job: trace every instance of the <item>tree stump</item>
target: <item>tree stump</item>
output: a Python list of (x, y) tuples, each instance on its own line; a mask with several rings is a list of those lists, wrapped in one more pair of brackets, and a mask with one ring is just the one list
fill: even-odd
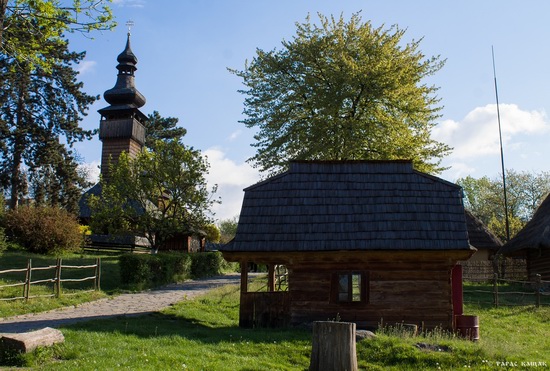
[(41, 346), (50, 346), (54, 344), (64, 342), (64, 336), (59, 330), (48, 327), (39, 330), (25, 333), (10, 333), (0, 334), (0, 351), (9, 352), (28, 353)]
[(318, 321), (313, 323), (313, 333), (312, 350), (309, 371), (358, 371), (356, 352), (356, 327), (355, 323), (324, 321)]

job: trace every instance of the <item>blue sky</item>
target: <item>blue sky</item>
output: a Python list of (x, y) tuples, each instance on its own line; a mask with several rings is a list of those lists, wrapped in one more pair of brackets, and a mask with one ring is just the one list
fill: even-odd
[[(546, 113), (550, 105), (550, 22), (550, 2), (541, 0), (520, 1), (498, 0), (469, 1), (335, 0), (113, 0), (112, 9), (119, 25), (114, 32), (95, 33), (92, 40), (76, 35), (71, 37), (71, 48), (76, 51), (87, 51), (86, 59), (78, 66), (85, 90), (90, 94), (100, 94), (114, 86), (116, 79), (116, 57), (124, 48), (127, 30), (124, 24), (130, 19), (135, 23), (131, 33), (132, 48), (138, 59), (136, 85), (148, 100), (142, 111), (147, 114), (155, 110), (164, 116), (177, 117), (188, 132), (185, 142), (207, 154), (211, 167), (208, 182), (218, 184), (222, 204), (215, 209), (217, 220), (238, 216), (243, 194), (242, 189), (259, 180), (259, 174), (244, 161), (253, 155), (253, 132), (241, 124), (244, 96), (236, 91), (242, 87), (241, 80), (228, 72), (227, 68), (242, 69), (246, 60), (254, 57), (256, 48), (267, 50), (279, 48), (283, 39), (290, 40), (295, 33), (295, 22), (303, 22), (309, 13), (317, 21), (317, 13), (348, 17), (358, 11), (375, 26), (396, 24), (406, 29), (405, 41), (423, 39), (419, 47), (426, 56), (439, 55), (448, 61), (443, 69), (426, 82), (440, 87), (438, 94), (444, 109), (432, 136), (454, 147), (454, 153), (443, 161), (452, 168), (439, 175), (450, 182), (467, 175), (496, 177), (501, 174), (491, 46), (495, 53), (506, 168), (537, 172), (548, 170), (550, 122)], [(101, 145), (98, 138), (78, 145), (77, 149), (91, 169), (96, 170), (100, 160)], [(91, 108), (82, 125), (88, 129), (98, 127), (100, 117), (96, 110), (107, 105), (102, 99)]]

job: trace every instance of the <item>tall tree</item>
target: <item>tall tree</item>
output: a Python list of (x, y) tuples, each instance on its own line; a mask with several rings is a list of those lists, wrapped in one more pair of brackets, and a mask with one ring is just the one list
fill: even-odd
[[(113, 28), (116, 24), (113, 20), (111, 10), (108, 5), (112, 0), (74, 0), (70, 1), (54, 0), (0, 0), (0, 53), (16, 60), (27, 63), (32, 66), (36, 65), (49, 70), (52, 60), (43, 58), (44, 53), (49, 53), (51, 48), (55, 48), (65, 42), (62, 35), (66, 32), (75, 32), (88, 33), (94, 30), (105, 30)], [(21, 36), (26, 33), (35, 35), (32, 40)], [(22, 32), (7, 32), (8, 30), (18, 28)]]
[(149, 241), (153, 249), (157, 249), (168, 239), (176, 234), (204, 230), (210, 224), (209, 211), (214, 201), (211, 195), (217, 190), (208, 191), (205, 178), (209, 165), (199, 152), (174, 140), (169, 142), (159, 141), (155, 144), (155, 151), (145, 149), (133, 161), (123, 152), (117, 164), (112, 165), (109, 181), (102, 183), (102, 197), (91, 196), (89, 202), (92, 212), (91, 227), (95, 234), (136, 234), (145, 236)]
[(187, 131), (184, 127), (177, 127), (178, 122), (178, 118), (170, 117), (162, 117), (158, 111), (154, 111), (153, 113), (148, 115), (145, 125), (146, 131), (146, 141), (145, 146), (150, 149), (155, 150), (155, 143), (159, 140), (167, 142), (174, 140), (181, 142), (182, 138), (186, 135)]
[[(77, 73), (74, 68), (84, 57), (84, 53), (69, 52), (67, 40), (60, 44), (57, 40), (51, 40), (53, 48), (46, 39), (43, 51), (48, 50), (40, 57), (51, 62), (47, 70), (28, 62), (21, 62), (14, 57), (0, 56), (0, 137), (2, 156), (0, 160), (0, 179), (2, 187), (8, 191), (11, 197), (10, 208), (16, 208), (19, 197), (26, 191), (23, 187), (26, 181), (24, 172), (25, 168), (31, 173), (47, 166), (54, 166), (64, 171), (58, 171), (58, 175), (63, 175), (67, 179), (75, 179), (74, 154), (69, 150), (63, 150), (65, 145), (71, 146), (76, 142), (91, 138), (92, 131), (83, 130), (79, 125), (88, 108), (98, 97), (87, 95), (82, 90), (83, 84), (77, 80)], [(5, 30), (4, 35), (10, 38), (13, 33), (18, 38), (33, 43), (42, 37), (35, 34), (25, 32), (24, 28), (15, 26)]]
[(247, 117), (242, 121), (247, 127), (256, 129), (256, 155), (249, 160), (262, 171), (274, 174), (284, 169), (289, 160), (296, 159), (314, 160), (411, 159), (418, 170), (436, 173), (441, 171), (440, 161), (451, 149), (446, 145), (431, 139), (430, 134), (440, 109), (435, 87), (427, 85), (423, 80), (438, 71), (445, 63), (438, 57), (426, 58), (419, 50), (419, 41), (402, 44), (405, 31), (395, 26), (385, 30), (381, 27), (375, 28), (368, 22), (363, 23), (359, 14), (354, 14), (347, 23), (342, 16), (338, 19), (319, 16), (321, 25), (312, 24), (308, 15), (305, 23), (297, 23), (297, 32), (291, 41), (283, 41), (281, 50), (265, 51), (257, 49), (255, 58), (242, 71), (229, 69), (242, 79), (247, 89), (239, 91), (246, 95), (244, 112)]
[[(533, 215), (540, 204), (550, 192), (550, 172), (541, 172), (537, 174), (524, 171), (519, 172), (509, 168), (506, 172), (507, 186), (508, 216), (510, 223), (510, 236), (513, 237)], [(503, 188), (501, 178), (491, 179), (485, 176), (478, 179), (469, 176), (456, 181), (463, 188), (465, 196), (465, 206), (486, 224), (490, 230), (502, 240), (506, 240), (504, 201)]]

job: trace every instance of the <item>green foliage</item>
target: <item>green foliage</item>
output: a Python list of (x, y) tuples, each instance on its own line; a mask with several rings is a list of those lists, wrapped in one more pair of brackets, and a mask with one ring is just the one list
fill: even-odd
[(158, 249), (166, 240), (177, 234), (193, 233), (204, 229), (210, 223), (209, 210), (214, 201), (210, 197), (217, 189), (208, 190), (205, 177), (210, 167), (199, 151), (173, 140), (169, 142), (157, 141), (155, 151), (144, 150), (133, 161), (125, 154), (121, 155), (118, 162), (111, 167), (109, 182), (102, 182), (102, 197), (90, 197), (89, 204), (92, 210), (91, 228), (96, 234), (134, 234), (146, 236), (154, 250)]
[(6, 213), (5, 220), (6, 233), (8, 237), (23, 246), (27, 251), (42, 254), (59, 254), (74, 251), (78, 251), (82, 248), (83, 242), (83, 237), (80, 231), (79, 224), (74, 216), (66, 211), (59, 208), (39, 206), (34, 207), (30, 206), (24, 206)]
[(220, 239), (220, 243), (224, 244), (229, 242), (230, 241), (235, 237), (237, 229), (238, 223), (238, 217), (234, 217), (234, 218), (222, 220), (220, 221), (219, 228), (221, 234)]
[[(510, 229), (510, 237), (512, 237), (529, 221), (540, 204), (546, 197), (550, 191), (550, 172), (541, 172), (537, 174), (525, 171), (519, 172), (509, 168), (506, 172), (508, 214)], [(455, 182), (462, 187), (465, 195), (464, 202), (466, 207), (477, 217), (497, 236), (503, 241), (506, 241), (506, 232), (504, 206), (504, 197), (502, 177), (490, 178), (486, 176), (478, 179), (469, 176), (459, 179)]]
[(189, 277), (191, 269), (191, 259), (188, 254), (176, 253), (161, 253), (152, 255), (140, 254), (126, 254), (121, 256), (119, 261), (120, 263), (121, 283), (131, 288), (137, 290), (154, 287), (174, 282), (182, 281)]
[(221, 274), (223, 272), (225, 261), (221, 253), (217, 252), (208, 252), (202, 253), (192, 254), (191, 276), (195, 278), (213, 276)]
[(134, 290), (140, 290), (148, 288), (157, 287), (165, 284), (182, 281), (189, 278), (196, 278), (207, 277), (221, 274), (226, 267), (226, 263), (223, 259), (221, 253), (214, 252), (188, 254), (184, 253), (133, 254), (120, 255), (120, 266), (121, 282)]
[[(65, 43), (64, 37), (66, 32), (75, 32), (88, 33), (95, 30), (107, 30), (113, 28), (116, 24), (113, 20), (111, 10), (107, 4), (112, 0), (74, 0), (69, 2), (57, 0), (0, 0), (0, 53), (10, 58), (16, 59), (19, 63), (27, 63), (45, 70), (50, 70), (55, 61), (43, 56)], [(14, 34), (8, 31), (17, 27), (21, 32)], [(31, 39), (22, 36), (26, 35), (32, 35)]]
[[(76, 65), (83, 60), (85, 53), (77, 53), (69, 51), (68, 42), (49, 38), (42, 41), (40, 58), (48, 62), (48, 69), (25, 62), (9, 56), (0, 55), (0, 133), (0, 185), (4, 189), (8, 189), (11, 199), (10, 208), (16, 208), (19, 198), (28, 196), (29, 191), (37, 203), (63, 207), (76, 213), (78, 200), (84, 188), (88, 185), (83, 176), (77, 169), (77, 155), (69, 148), (75, 143), (92, 137), (93, 131), (82, 129), (79, 125), (89, 106), (99, 98), (83, 93), (83, 84), (77, 80)], [(27, 32), (24, 25), (14, 21), (11, 27), (4, 31), (4, 38), (18, 38), (31, 44), (42, 35)]]
[(212, 242), (216, 243), (220, 242), (221, 234), (221, 233), (217, 226), (213, 224), (209, 224), (204, 227), (206, 234), (206, 240)]
[(165, 118), (160, 115), (158, 111), (155, 111), (151, 114), (149, 114), (145, 123), (146, 135), (146, 139), (145, 146), (154, 151), (156, 147), (156, 142), (160, 140), (166, 142), (174, 141), (181, 142), (182, 138), (186, 135), (187, 131), (184, 127), (177, 127), (178, 118), (170, 117)]
[(437, 72), (445, 63), (437, 57), (426, 58), (419, 50), (419, 40), (403, 44), (405, 31), (396, 26), (375, 28), (368, 22), (363, 22), (359, 14), (354, 14), (347, 23), (342, 16), (338, 19), (320, 16), (320, 25), (312, 24), (308, 15), (305, 23), (296, 23), (297, 32), (291, 41), (282, 41), (282, 50), (264, 51), (257, 48), (256, 55), (243, 71), (229, 70), (243, 79), (246, 90), (239, 91), (247, 96), (244, 101), (246, 118), (242, 122), (249, 128), (256, 129), (256, 155), (249, 160), (262, 171), (275, 174), (285, 169), (289, 160), (377, 160), (410, 159), (418, 170), (433, 173), (443, 170), (439, 165), (443, 157), (450, 152), (450, 147), (431, 139), (430, 135), (440, 111), (439, 100), (435, 95), (437, 88), (422, 81)]

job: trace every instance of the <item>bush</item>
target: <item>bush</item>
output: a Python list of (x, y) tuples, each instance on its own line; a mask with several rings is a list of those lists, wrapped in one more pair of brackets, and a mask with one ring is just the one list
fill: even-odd
[(126, 254), (121, 256), (119, 260), (120, 267), (121, 281), (123, 284), (134, 290), (140, 290), (175, 282), (179, 282), (189, 278), (191, 269), (191, 259), (188, 254), (166, 253), (154, 254), (156, 255), (132, 254)]
[(121, 256), (119, 260), (121, 276), (121, 282), (125, 285), (134, 290), (140, 290), (159, 286), (175, 282), (180, 282), (189, 278), (198, 278), (211, 276), (221, 274), (225, 266), (225, 262), (220, 252), (208, 252), (206, 253), (195, 253), (191, 254), (183, 253), (161, 253), (152, 255), (138, 254), (126, 254)]
[(42, 207), (44, 206), (30, 207), (24, 206), (17, 209), (6, 212), (4, 219), (5, 231), (8, 238), (13, 241), (19, 244), (30, 252), (44, 254), (57, 254), (80, 250), (83, 244), (83, 237), (80, 231), (78, 222), (73, 215), (62, 209), (51, 207)]

